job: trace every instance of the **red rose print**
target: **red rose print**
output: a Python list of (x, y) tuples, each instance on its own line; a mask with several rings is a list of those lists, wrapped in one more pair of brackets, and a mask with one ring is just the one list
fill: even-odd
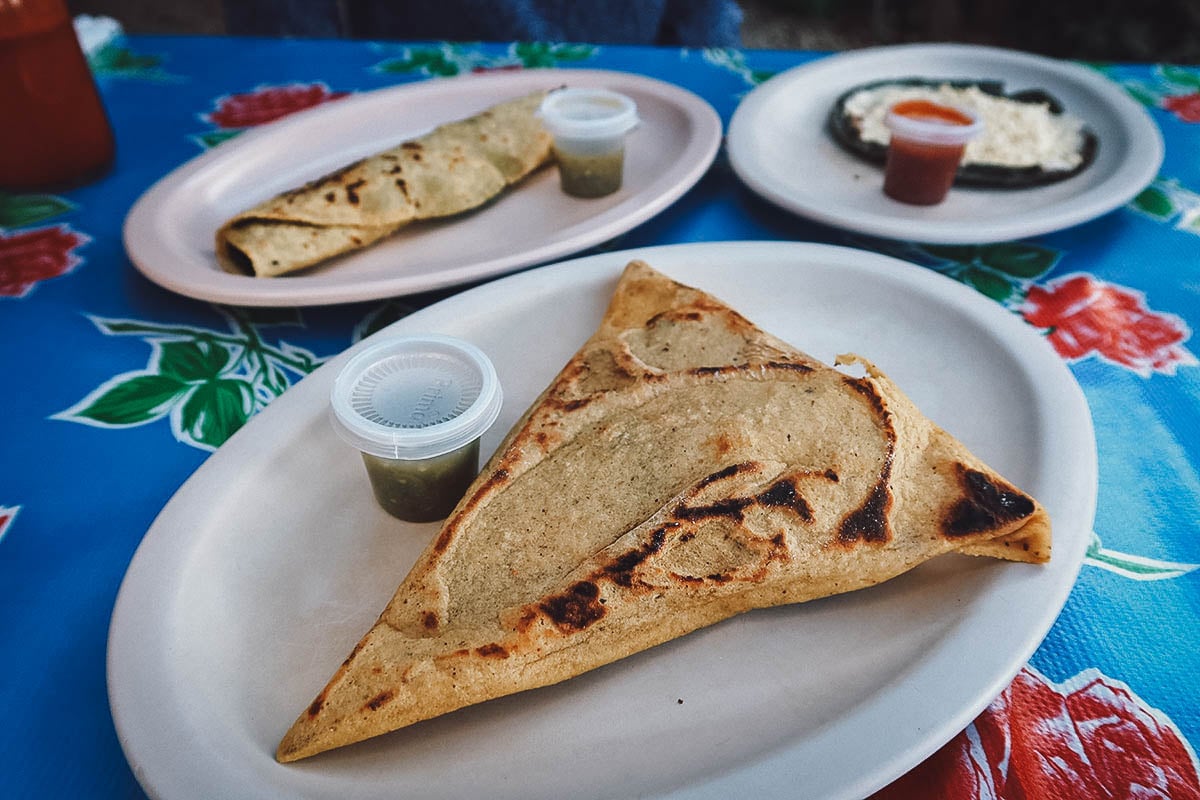
[(0, 507), (0, 540), (2, 540), (13, 522), (18, 511), (19, 507)]
[(1144, 305), (1144, 298), (1139, 292), (1098, 280), (1088, 274), (1077, 274), (1057, 280), (1044, 287), (1031, 286), (1020, 312), (1031, 325), (1048, 330), (1048, 339), (1058, 353), (1068, 360), (1081, 359), (1093, 353), (1145, 376), (1155, 371), (1173, 375), (1178, 365), (1196, 365), (1196, 359), (1181, 343), (1190, 338), (1191, 331), (1183, 320), (1173, 315), (1152, 312)]
[(1161, 102), (1163, 108), (1172, 112), (1182, 121), (1190, 123), (1200, 122), (1200, 92), (1182, 95), (1170, 95), (1163, 98)]
[(1200, 800), (1200, 778), (1195, 755), (1172, 722), (1160, 712), (1149, 707), (1125, 685), (1088, 669), (1058, 687), (1028, 667), (975, 722), (922, 764), (873, 796), (872, 800), (908, 800), (942, 798), (949, 800), (1032, 800), (1039, 797), (1060, 800), (1092, 800), (1096, 798), (1155, 798), (1163, 800)]
[(347, 96), (349, 92), (331, 92), (324, 84), (294, 84), (286, 86), (260, 87), (253, 92), (229, 95), (219, 98), (216, 102), (217, 110), (206, 115), (205, 119), (221, 128), (228, 129), (244, 128), (268, 123), (294, 112), (312, 107)]
[(39, 281), (60, 276), (74, 268), (82, 260), (72, 253), (75, 248), (89, 241), (89, 238), (65, 225), (8, 234), (0, 233), (0, 296), (22, 297)]

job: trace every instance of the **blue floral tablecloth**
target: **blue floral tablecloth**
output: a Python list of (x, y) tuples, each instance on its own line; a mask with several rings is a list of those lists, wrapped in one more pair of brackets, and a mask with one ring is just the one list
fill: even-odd
[[(176, 296), (141, 277), (124, 252), (120, 229), (129, 207), (152, 183), (208, 148), (290, 112), (377, 88), (476, 71), (576, 66), (639, 72), (679, 84), (707, 99), (727, 123), (741, 97), (775, 73), (822, 56), (818, 53), (613, 47), (561, 44), (467, 45), (130, 36), (117, 38), (90, 54), (120, 149), (114, 171), (95, 184), (61, 195), (0, 195), (0, 367), (4, 380), (0, 433), (0, 708), (0, 797), (142, 797), (115, 735), (104, 688), (108, 620), (123, 572), (156, 514), (193, 471), (245, 421), (327, 359), (386, 323), (456, 291), (330, 307), (270, 310), (216, 306)], [(1100, 462), (1099, 504), (1088, 558), (1062, 615), (1026, 668), (972, 725), (880, 797), (1200, 798), (1196, 748), (1200, 740), (1200, 570), (1200, 373), (1191, 334), (1200, 319), (1200, 68), (1181, 65), (1094, 65), (1146, 106), (1163, 131), (1167, 154), (1158, 178), (1127, 206), (1072, 229), (1023, 241), (954, 247), (868, 240), (793, 217), (757, 199), (740, 185), (721, 156), (697, 186), (665, 212), (608, 245), (623, 247), (728, 239), (821, 241), (870, 248), (918, 262), (978, 289), (1045, 334), (1082, 385), (1094, 418)]]

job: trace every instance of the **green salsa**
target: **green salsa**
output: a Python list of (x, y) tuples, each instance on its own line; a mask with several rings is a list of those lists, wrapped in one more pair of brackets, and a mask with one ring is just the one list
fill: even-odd
[(457, 450), (438, 456), (417, 460), (390, 459), (363, 453), (363, 458), (376, 500), (382, 508), (394, 517), (411, 522), (429, 522), (443, 519), (448, 516), (478, 473), (479, 439), (475, 440)]
[(567, 194), (583, 198), (593, 198), (608, 195), (618, 190), (622, 184), (623, 175), (624, 147), (619, 147), (611, 151), (595, 154), (578, 154), (556, 149), (555, 153), (559, 167), (562, 190)]

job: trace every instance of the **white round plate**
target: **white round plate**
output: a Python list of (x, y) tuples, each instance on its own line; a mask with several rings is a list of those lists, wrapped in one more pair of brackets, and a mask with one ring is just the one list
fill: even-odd
[[(745, 242), (683, 245), (604, 254), (521, 273), (462, 293), (394, 324), (321, 367), (270, 405), (209, 458), (162, 510), (132, 560), (113, 612), (108, 653), (109, 698), (118, 733), (134, 772), (153, 798), (601, 798), (812, 798), (858, 800), (909, 769), (967, 725), (1027, 661), (1061, 610), (1085, 554), (1095, 506), (1096, 458), (1088, 407), (1064, 363), (1034, 332), (999, 306), (948, 278), (885, 256), (826, 245)], [(850, 350), (874, 359), (930, 415), (999, 471), (1044, 502), (1055, 524), (1054, 558), (1043, 566), (950, 555), (884, 584), (833, 598), (744, 614), (557, 685), (495, 700), (284, 767), (272, 759), (278, 740), (377, 617), (436, 526), (403, 524), (376, 508), (358, 454), (338, 439), (326, 416), (334, 375), (349, 356), (382, 336), (430, 331), (464, 337), (494, 359), (507, 398), (500, 418), (482, 444), (487, 454), (597, 325), (625, 262), (639, 256), (672, 277), (715, 293), (765, 328), (825, 361)]]
[[(728, 127), (727, 146), (733, 169), (752, 191), (787, 210), (828, 225), (880, 237), (930, 243), (953, 244), (1005, 241), (1050, 232), (1088, 221), (1125, 204), (1153, 180), (1164, 156), (1161, 133), (1144, 109), (1120, 87), (1097, 72), (1076, 64), (1009, 50), (967, 45), (901, 45), (857, 50), (827, 57), (776, 75), (748, 94), (737, 108)], [(1029, 189), (990, 189), (955, 187), (943, 203), (928, 208), (893, 201), (882, 193), (882, 169), (847, 152), (827, 133), (826, 118), (837, 97), (854, 86), (879, 80), (908, 77), (1001, 80), (1007, 92), (1040, 87), (1062, 102), (1067, 112), (1080, 118), (1098, 135), (1096, 160), (1080, 174), (1059, 183)]]
[[(707, 101), (675, 85), (635, 74), (593, 70), (530, 69), (503, 73), (438, 79), (357, 94), (298, 113), (242, 134), (181, 166), (151, 187), (133, 206), (124, 223), (124, 244), (133, 263), (147, 278), (174, 292), (205, 301), (245, 306), (323, 305), (399, 296), (483, 279), (566, 256), (604, 242), (640, 224), (668, 207), (703, 176), (721, 145), (721, 120)], [(556, 168), (542, 169), (478, 210), (447, 221), (415, 223), (371, 247), (301, 272), (276, 278), (259, 278), (225, 272), (215, 261), (214, 233), (228, 218), (268, 198), (326, 174), (346, 164), (425, 133), (439, 124), (469, 116), (503, 100), (564, 85), (608, 88), (628, 94), (637, 102), (641, 125), (628, 135), (624, 186), (613, 195), (582, 201), (561, 192)]]

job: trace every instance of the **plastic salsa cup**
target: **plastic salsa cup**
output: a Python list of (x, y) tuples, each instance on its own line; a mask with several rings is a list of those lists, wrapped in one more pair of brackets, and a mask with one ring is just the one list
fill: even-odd
[(496, 371), (487, 356), (473, 344), (451, 337), (433, 334), (387, 338), (350, 358), (335, 380), (331, 394), (330, 417), (337, 434), (360, 451), (376, 501), (390, 515), (409, 522), (428, 522), (446, 518), (479, 472), (479, 438), (494, 423), (502, 405), (502, 394)]
[(548, 93), (538, 112), (547, 130), (554, 137), (554, 150), (559, 170), (562, 190), (568, 195), (584, 198), (602, 197), (619, 190), (623, 182), (625, 137), (639, 122), (636, 103), (626, 95), (603, 89), (565, 88)]
[(983, 124), (973, 112), (924, 100), (909, 100), (896, 103), (884, 118), (891, 135), (886, 158), (883, 192), (899, 202), (920, 205), (934, 205), (943, 201), (950, 190), (967, 144), (982, 131)]

